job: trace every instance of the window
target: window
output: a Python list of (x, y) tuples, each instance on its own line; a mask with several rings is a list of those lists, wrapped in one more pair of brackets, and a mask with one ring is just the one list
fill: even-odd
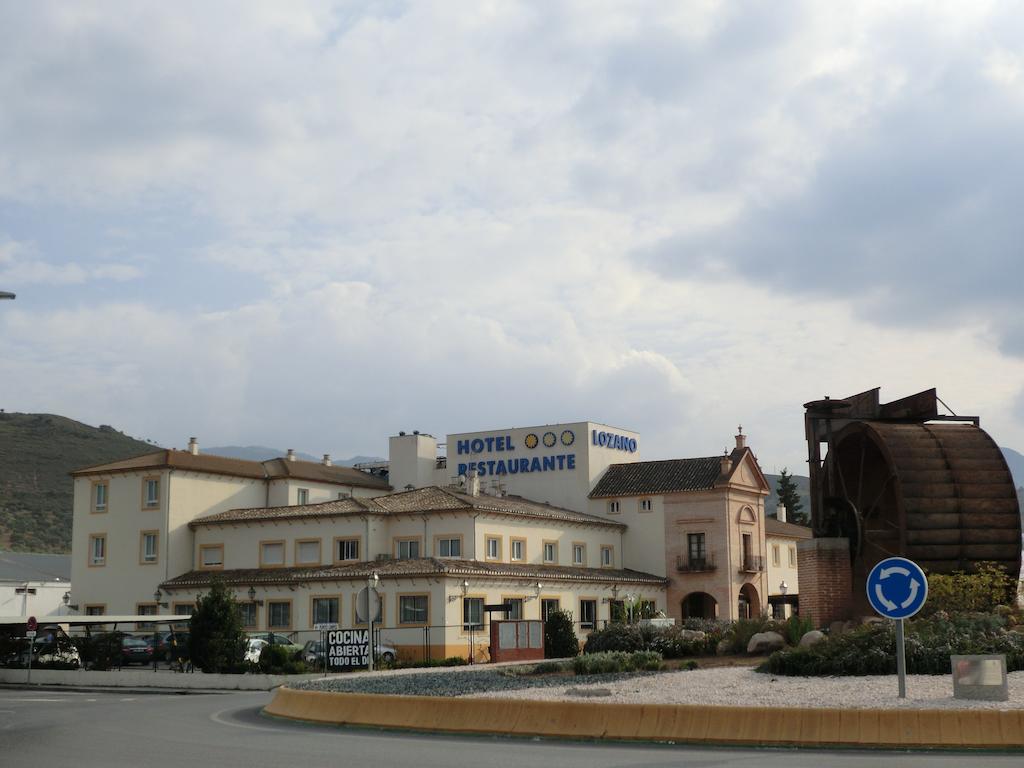
[(285, 566), (285, 545), (284, 541), (270, 541), (266, 542), (260, 542), (260, 568)]
[(143, 507), (148, 509), (157, 508), (159, 505), (159, 487), (160, 481), (158, 477), (146, 478), (143, 481)]
[(615, 500), (608, 503), (608, 510), (609, 514), (618, 514), (621, 510), (621, 505), (619, 500)]
[(772, 546), (772, 564), (776, 567), (780, 566), (781, 559), (780, 558), (780, 548), (777, 544)]
[(93, 484), (93, 502), (92, 511), (96, 513), (101, 513), (107, 511), (108, 486), (107, 482), (97, 482)]
[(200, 568), (205, 569), (222, 568), (224, 563), (224, 547), (221, 543), (220, 544), (204, 545), (200, 547)]
[(512, 561), (521, 561), (525, 560), (525, 547), (526, 543), (525, 539), (520, 539), (514, 538), (510, 540), (510, 557)]
[(597, 605), (596, 600), (580, 600), (580, 625), (581, 629), (594, 629), (596, 622), (596, 611)]
[(586, 548), (585, 544), (579, 543), (573, 543), (573, 565), (585, 565), (586, 561)]
[(267, 625), (268, 629), (290, 629), (291, 625), (291, 601), (267, 601)]
[(652, 511), (653, 507), (653, 503), (652, 499), (641, 499), (639, 504), (641, 512), (648, 512)]
[(789, 552), (789, 567), (797, 567), (797, 552), (795, 546), (791, 546), (788, 548)]
[(487, 560), (501, 560), (501, 538), (499, 537), (488, 536), (485, 540), (485, 551)]
[(613, 567), (614, 563), (614, 556), (613, 547), (609, 546), (601, 546), (601, 567)]
[(543, 559), (545, 563), (556, 563), (558, 558), (557, 551), (557, 543), (552, 541), (545, 541), (543, 544)]
[(105, 605), (99, 604), (94, 605), (85, 605), (85, 615), (90, 616), (101, 616), (105, 614)]
[(140, 535), (140, 564), (152, 564), (157, 563), (158, 559), (157, 545), (158, 543), (158, 531), (143, 531)]
[(524, 602), (522, 598), (503, 598), (502, 603), (507, 609), (505, 615), (505, 619), (510, 620), (523, 620), (523, 612)]
[(175, 603), (173, 607), (173, 612), (175, 615), (186, 616), (191, 616), (195, 611), (195, 603)]
[(89, 536), (89, 566), (105, 566), (106, 538), (106, 534), (98, 534)]
[(656, 613), (656, 605), (655, 601), (649, 600), (641, 600), (639, 606), (639, 614), (641, 619), (650, 619), (654, 617)]
[(609, 600), (609, 613), (611, 623), (617, 623), (619, 624), (627, 622), (628, 614), (623, 600), (615, 599)]
[(360, 542), (358, 538), (340, 538), (335, 540), (335, 562), (354, 561), (360, 560), (359, 547)]
[(298, 488), (297, 491), (297, 505), (305, 505), (309, 503), (309, 490), (305, 488)]
[(399, 559), (416, 559), (420, 557), (420, 542), (418, 538), (415, 539), (396, 539), (396, 557)]
[(296, 540), (295, 565), (307, 565), (305, 564), (318, 565), (321, 563), (321, 539)]
[(257, 604), (253, 602), (245, 602), (237, 604), (241, 626), (247, 629), (252, 629), (257, 627)]
[(399, 624), (407, 625), (410, 624), (419, 624), (424, 625), (427, 623), (428, 605), (428, 595), (405, 595), (399, 596)]
[(323, 598), (313, 598), (312, 605), (313, 624), (332, 623), (337, 623), (339, 620), (339, 598), (335, 597), (327, 597)]
[(450, 557), (455, 558), (462, 557), (461, 546), (462, 542), (461, 537), (445, 537), (437, 539), (437, 556), (444, 558)]
[(706, 539), (704, 533), (691, 533), (687, 535), (689, 561), (691, 566), (701, 567), (707, 560), (706, 548)]
[[(154, 616), (158, 614), (157, 605), (153, 603), (141, 603), (136, 606), (137, 615)], [(151, 622), (139, 622), (136, 626), (136, 630), (149, 630), (151, 631), (155, 629), (155, 624)]]
[(541, 619), (546, 621), (551, 614), (560, 611), (560, 601), (555, 598), (541, 599)]
[(776, 620), (785, 620), (785, 605), (780, 603), (776, 603), (772, 605), (772, 618)]
[(484, 598), (474, 597), (465, 597), (463, 600), (463, 631), (478, 630), (482, 630), (484, 625), (483, 621), (484, 607)]

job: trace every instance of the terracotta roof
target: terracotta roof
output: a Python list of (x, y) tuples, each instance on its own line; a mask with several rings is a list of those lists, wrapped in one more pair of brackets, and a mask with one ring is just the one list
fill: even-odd
[(604, 518), (529, 500), (518, 496), (475, 496), (435, 486), (370, 498), (337, 500), (313, 504), (258, 508), (246, 508), (230, 510), (194, 520), (188, 524), (193, 528), (204, 525), (288, 519), (303, 519), (365, 514), (386, 515), (414, 515), (453, 511), (472, 511), (539, 519), (579, 523), (624, 529), (625, 525)]
[(774, 517), (765, 516), (765, 531), (767, 536), (777, 536), (789, 538), (805, 539), (809, 539), (813, 537), (812, 530), (808, 527), (787, 522), (783, 522)]
[(194, 454), (190, 452), (170, 449), (157, 451), (115, 462), (82, 468), (71, 472), (72, 477), (148, 470), (175, 469), (258, 479), (271, 479), (286, 478), (389, 490), (391, 486), (383, 479), (350, 467), (338, 466), (327, 466), (317, 462), (277, 460), (261, 462), (219, 456), (211, 454)]
[(589, 496), (595, 498), (638, 495), (712, 489), (721, 473), (721, 457), (704, 457), (699, 458), (636, 462), (610, 465)]
[(566, 566), (496, 563), (457, 559), (424, 558), (418, 559), (375, 561), (339, 566), (191, 571), (164, 582), (159, 586), (163, 589), (205, 587), (218, 579), (229, 585), (268, 585), (293, 584), (315, 581), (364, 580), (376, 572), (382, 579), (424, 576), (478, 577), (535, 579), (543, 581), (569, 581), (606, 582), (664, 585), (668, 580), (657, 575), (624, 569), (579, 568)]

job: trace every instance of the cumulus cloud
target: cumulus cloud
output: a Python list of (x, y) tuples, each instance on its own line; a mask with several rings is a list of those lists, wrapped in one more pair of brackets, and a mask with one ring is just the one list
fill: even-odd
[[(864, 3), (849, 6), (693, 3), (330, 3), (136, 4), (113, 15), (102, 4), (31, 4), (0, 19), (0, 227), (18, 246), (0, 245), (0, 281), (20, 298), (0, 313), (0, 370), (15, 408), (67, 412), (177, 445), (194, 432), (216, 442), (284, 443), (339, 455), (385, 451), (385, 435), (407, 428), (444, 432), (569, 419), (597, 419), (642, 431), (645, 457), (718, 453), (742, 421), (762, 457), (793, 468), (802, 460), (800, 402), (881, 385), (894, 397), (932, 386), (961, 409), (993, 415), (1006, 440), (1024, 443), (1024, 420), (1014, 410), (1021, 368), (1019, 229), (1021, 88), (1018, 15), (998, 4), (966, 8)], [(103, 292), (45, 302), (20, 287), (78, 283), (102, 280)]]

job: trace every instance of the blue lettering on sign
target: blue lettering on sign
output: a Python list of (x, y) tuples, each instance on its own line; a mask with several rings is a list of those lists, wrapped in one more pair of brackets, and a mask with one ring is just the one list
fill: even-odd
[(576, 454), (561, 454), (548, 456), (528, 458), (473, 461), (457, 464), (458, 475), (467, 475), (469, 471), (475, 470), (480, 477), (491, 475), (496, 476), (537, 472), (576, 470)]
[(457, 455), (469, 454), (476, 454), (486, 452), (501, 452), (514, 451), (515, 449), (510, 435), (501, 435), (499, 436), (490, 436), (482, 438), (472, 438), (460, 439), (456, 441), (456, 451)]
[(623, 435), (594, 430), (592, 430), (592, 444), (601, 447), (607, 447), (612, 449), (635, 453), (638, 447), (637, 439)]

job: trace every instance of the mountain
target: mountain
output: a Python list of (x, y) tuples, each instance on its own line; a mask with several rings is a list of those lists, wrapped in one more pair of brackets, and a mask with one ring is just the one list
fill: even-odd
[(82, 467), (144, 454), (159, 449), (153, 444), (130, 437), (108, 425), (94, 427), (57, 415), (0, 412), (0, 547), (16, 551), (54, 553), (69, 553), (71, 540), (73, 487), (69, 472)]
[[(286, 456), (286, 450), (277, 449), (264, 446), (220, 446), (208, 448), (201, 448), (202, 452), (219, 456), (257, 461), (263, 461)], [(332, 459), (334, 464), (340, 466), (352, 466), (358, 463), (383, 461), (379, 458), (359, 455), (346, 459)], [(295, 456), (301, 460), (317, 462), (321, 461), (322, 457), (296, 451)]]
[(1014, 484), (1019, 488), (1024, 486), (1024, 455), (1012, 449), (1002, 447), (1001, 450), (1007, 463), (1014, 480)]

